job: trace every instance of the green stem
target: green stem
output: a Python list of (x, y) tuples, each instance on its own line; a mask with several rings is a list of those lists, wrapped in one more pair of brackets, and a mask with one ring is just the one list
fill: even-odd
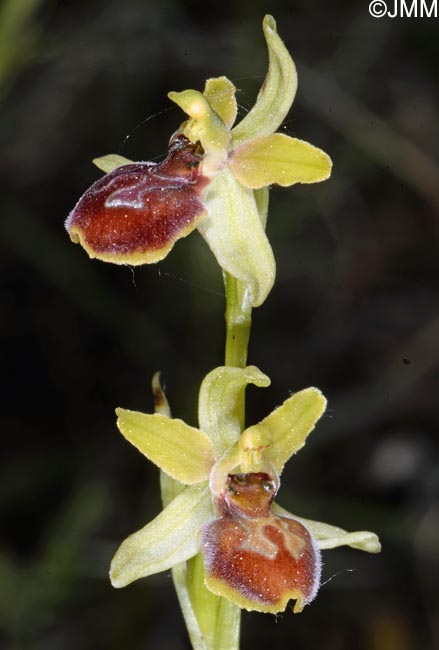
[(225, 272), (224, 279), (226, 294), (226, 310), (225, 314), (226, 328), (225, 365), (245, 368), (247, 361), (247, 352), (251, 326), (251, 313), (252, 309), (248, 296), (248, 291), (244, 287), (241, 282), (229, 274)]
[[(248, 291), (239, 280), (227, 273), (224, 273), (224, 280), (226, 295), (226, 309), (225, 313), (226, 327), (225, 365), (243, 368), (247, 365), (247, 358), (248, 346), (251, 328), (251, 313), (252, 309), (248, 295)], [(242, 431), (245, 426), (245, 388), (237, 400), (237, 409)]]

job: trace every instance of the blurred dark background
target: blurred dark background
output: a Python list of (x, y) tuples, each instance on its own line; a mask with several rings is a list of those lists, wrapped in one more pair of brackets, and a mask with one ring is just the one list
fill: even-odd
[(437, 104), (438, 18), (371, 18), (367, 0), (202, 3), (182, 0), (3, 0), (0, 4), (0, 140), (3, 417), (1, 466), (0, 647), (10, 650), (142, 650), (183, 650), (189, 648), (169, 573), (157, 575), (118, 591), (106, 579), (109, 562), (120, 541), (159, 512), (158, 471), (118, 435), (113, 411), (118, 406), (151, 411), (150, 376), (161, 368), (174, 414), (195, 424), (198, 386), (205, 373), (222, 363), (224, 298), (219, 272), (197, 232), (178, 243), (169, 258), (157, 265), (133, 270), (92, 261), (68, 239), (62, 223), (84, 189), (100, 175), (90, 159), (113, 151), (136, 160), (160, 160), (184, 115), (165, 97), (168, 90), (202, 89), (206, 77), (225, 74), (237, 84), (242, 116), (252, 104), (267, 69), (261, 19), (267, 10), (277, 18), (279, 31), (297, 63), (300, 89), (283, 131), (321, 147), (332, 156), (335, 170), (330, 181), (314, 186), (272, 190), (268, 230), (279, 266), (276, 284), (265, 305), (256, 311), (249, 359), (272, 378), (271, 388), (248, 390), (248, 422), (256, 421), (296, 390), (315, 384), (327, 394), (330, 409), (302, 452), (286, 467), (279, 502), (293, 512), (348, 528), (376, 530), (384, 549), (378, 557), (343, 548), (324, 553), (324, 584), (316, 601), (299, 616), (243, 615), (242, 649), (431, 650), (437, 646), (438, 581), (437, 442), (438, 412), (438, 117)]

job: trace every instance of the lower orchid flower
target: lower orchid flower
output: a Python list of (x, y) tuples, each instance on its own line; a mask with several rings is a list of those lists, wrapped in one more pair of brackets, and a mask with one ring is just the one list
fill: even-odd
[(117, 408), (119, 429), (126, 438), (162, 470), (164, 478), (174, 478), (174, 493), (164, 499), (168, 504), (154, 520), (124, 541), (113, 558), (110, 574), (114, 587), (123, 587), (138, 579), (180, 565), (201, 552), (203, 560), (204, 582), (208, 590), (244, 609), (275, 613), (284, 610), (289, 600), (295, 600), (294, 612), (299, 612), (316, 596), (320, 583), (320, 550), (345, 544), (369, 552), (379, 552), (380, 546), (377, 536), (370, 532), (351, 533), (327, 524), (302, 519), (285, 511), (273, 502), (280, 485), (279, 477), (285, 464), (303, 445), (326, 408), (326, 400), (317, 388), (309, 388), (295, 393), (259, 423), (244, 430), (242, 435), (236, 407), (249, 383), (264, 388), (271, 381), (253, 365), (245, 368), (220, 367), (208, 374), (202, 383), (199, 396), (199, 429), (171, 417), (163, 405), (165, 398), (157, 379), (154, 383), (156, 397), (162, 405), (152, 415)]

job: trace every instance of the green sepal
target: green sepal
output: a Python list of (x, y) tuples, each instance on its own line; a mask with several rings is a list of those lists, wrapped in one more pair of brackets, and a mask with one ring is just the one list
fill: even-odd
[(249, 294), (250, 301), (253, 307), (261, 305), (265, 300), (274, 284), (276, 268), (273, 253), (260, 218), (253, 191), (243, 187), (237, 180), (230, 169), (227, 167), (216, 175), (203, 194), (202, 199), (208, 209), (208, 217), (198, 225), (198, 229), (208, 244), (221, 267), (244, 284)]
[(262, 421), (246, 430), (244, 439), (246, 443), (251, 442), (252, 438), (256, 441), (255, 446), (260, 446), (263, 440), (267, 446), (264, 456), (272, 462), (279, 474), (290, 457), (303, 447), (308, 436), (325, 410), (327, 401), (318, 388), (308, 388), (294, 394)]
[(272, 510), (277, 514), (295, 519), (304, 524), (309, 530), (317, 541), (318, 545), (321, 550), (326, 550), (345, 545), (355, 549), (371, 553), (379, 553), (381, 550), (381, 544), (378, 537), (375, 533), (368, 531), (358, 531), (350, 533), (341, 528), (321, 522), (310, 520), (291, 514), (276, 503), (272, 503)]
[(198, 415), (200, 427), (210, 438), (213, 444), (217, 458), (221, 457), (226, 451), (231, 449), (239, 439), (241, 431), (240, 412), (240, 403), (243, 398), (245, 389), (249, 383), (260, 387), (266, 387), (270, 385), (270, 379), (254, 366), (249, 366), (245, 368), (239, 368), (227, 366), (223, 366), (214, 369), (204, 379), (200, 387)]
[(173, 419), (159, 413), (148, 414), (117, 408), (116, 413), (118, 417), (117, 425), (123, 436), (150, 460), (161, 468), (166, 474), (179, 481), (189, 485), (198, 483), (206, 480), (215, 461), (213, 445), (209, 437), (200, 430), (188, 425), (180, 419)]
[[(332, 537), (325, 538), (321, 536), (318, 538), (319, 549), (324, 550), (332, 549), (343, 545), (347, 545), (355, 549), (371, 553), (379, 553), (382, 547), (378, 537), (375, 533), (369, 531), (341, 532), (343, 530), (339, 528), (340, 532), (337, 537)], [(328, 525), (317, 522), (317, 526), (310, 524), (308, 526), (312, 533), (319, 529), (320, 535), (322, 535), (322, 527), (328, 527)]]
[(293, 61), (287, 49), (277, 33), (275, 20), (271, 15), (265, 15), (263, 22), (263, 28), (268, 50), (269, 60), (268, 72), (254, 106), (238, 125), (232, 131), (232, 144), (234, 148), (243, 142), (257, 135), (263, 136), (274, 133), (282, 123), (291, 107), (297, 90), (297, 72)]
[(234, 151), (230, 163), (235, 175), (244, 186), (255, 189), (274, 184), (288, 186), (298, 183), (311, 183), (323, 181), (330, 176), (332, 165), (331, 160), (327, 154), (318, 148), (304, 141), (280, 133), (276, 133), (268, 136), (256, 137), (244, 143)]
[(198, 530), (214, 516), (210, 493), (206, 485), (189, 486), (175, 498), (154, 520), (122, 542), (112, 561), (110, 569), (110, 578), (113, 586), (119, 588), (123, 587), (140, 578), (169, 569), (179, 563), (184, 562), (195, 555), (199, 549)]
[(131, 160), (117, 154), (109, 154), (104, 156), (93, 159), (93, 164), (106, 173), (109, 173), (115, 169), (122, 166), (134, 163)]

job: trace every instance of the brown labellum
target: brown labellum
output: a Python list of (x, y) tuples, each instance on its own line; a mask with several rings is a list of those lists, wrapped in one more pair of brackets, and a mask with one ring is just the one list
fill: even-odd
[(231, 600), (240, 607), (250, 610), (275, 613), (284, 610), (290, 598), (297, 600), (293, 611), (298, 612), (315, 597), (320, 583), (320, 552), (309, 532), (300, 522), (292, 518), (275, 515), (270, 508), (276, 492), (275, 482), (267, 473), (256, 473), (229, 475), (227, 484), (216, 505), (219, 517), (203, 528), (201, 541), (205, 564), (206, 584), (210, 590)]
[(185, 136), (179, 135), (172, 140), (166, 159), (160, 163), (142, 162), (121, 166), (97, 181), (84, 193), (66, 221), (66, 227), (73, 241), (81, 244), (90, 256), (101, 260), (120, 264), (127, 263), (135, 265), (155, 262), (163, 259), (178, 239), (189, 234), (207, 213), (198, 195), (208, 182), (200, 173), (199, 167), (202, 157), (198, 145), (194, 145)]

